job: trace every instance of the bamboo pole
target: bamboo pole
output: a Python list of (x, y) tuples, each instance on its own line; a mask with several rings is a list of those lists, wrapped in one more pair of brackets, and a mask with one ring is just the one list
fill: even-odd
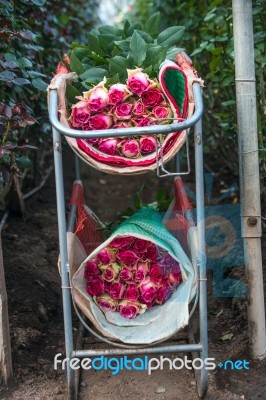
[(255, 358), (264, 358), (266, 354), (265, 316), (263, 282), (262, 260), (261, 249), (261, 223), (260, 190), (258, 149), (257, 119), (255, 73), (254, 54), (253, 24), (252, 15), (252, 0), (232, 0), (233, 16), (234, 44), (235, 72), (238, 128), (239, 165), (242, 218), (242, 233), (244, 240), (245, 253), (246, 257), (245, 264), (249, 291), (248, 308), (248, 315), (249, 333), (251, 352)]
[(0, 235), (0, 382), (2, 377), (5, 384), (8, 384), (13, 378), (12, 362), (11, 353), (10, 335), (9, 330), (8, 305), (5, 283), (5, 279), (3, 261), (2, 250), (1, 233)]

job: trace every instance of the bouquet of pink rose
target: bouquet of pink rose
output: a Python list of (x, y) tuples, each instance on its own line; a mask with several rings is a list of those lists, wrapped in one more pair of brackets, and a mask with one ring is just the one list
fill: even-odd
[(87, 281), (87, 292), (95, 301), (103, 312), (110, 311), (117, 311), (125, 318), (133, 318), (155, 305), (161, 305), (170, 297), (172, 293), (182, 281), (180, 267), (179, 263), (170, 256), (168, 252), (151, 242), (131, 236), (118, 236), (110, 242), (108, 246), (100, 251), (96, 257), (86, 262), (84, 272), (84, 276)]
[[(157, 79), (151, 80), (141, 67), (134, 70), (127, 69), (128, 78), (126, 84), (118, 83), (106, 88), (106, 79), (101, 82), (90, 90), (77, 97), (80, 101), (72, 106), (72, 112), (70, 118), (71, 126), (75, 129), (81, 129), (87, 131), (106, 129), (112, 128), (116, 129), (120, 128), (139, 127), (161, 123), (169, 123), (169, 120), (173, 115), (170, 105), (162, 91), (159, 83)], [(126, 137), (102, 139), (87, 139), (85, 142), (95, 147), (101, 152), (113, 156), (120, 156), (128, 158), (138, 158), (154, 152), (156, 148), (156, 137), (149, 135), (138, 136), (127, 139)], [(83, 140), (78, 140), (79, 146), (83, 144)]]

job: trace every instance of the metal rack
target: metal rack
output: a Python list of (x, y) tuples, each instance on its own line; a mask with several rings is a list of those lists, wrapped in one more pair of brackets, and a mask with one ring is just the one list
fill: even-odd
[[(56, 90), (51, 90), (49, 94), (49, 115), (53, 130), (53, 141), (57, 205), (59, 240), (61, 264), (61, 275), (64, 322), (66, 356), (69, 360), (67, 366), (68, 400), (76, 400), (78, 395), (77, 372), (70, 368), (70, 359), (75, 358), (81, 359), (85, 357), (143, 354), (174, 353), (180, 352), (191, 353), (193, 358), (197, 356), (203, 360), (208, 357), (207, 303), (206, 261), (205, 248), (204, 194), (202, 129), (201, 118), (203, 111), (203, 104), (200, 83), (193, 83), (193, 90), (195, 105), (195, 111), (191, 118), (181, 122), (167, 125), (148, 126), (144, 127), (100, 130), (87, 132), (67, 128), (58, 121), (58, 95)], [(188, 344), (170, 344), (132, 347), (119, 343), (110, 342), (100, 335), (96, 334), (102, 341), (112, 343), (113, 349), (99, 349), (83, 350), (74, 348), (72, 325), (72, 300), (70, 288), (70, 276), (67, 246), (67, 230), (71, 231), (75, 217), (75, 205), (70, 209), (69, 227), (66, 223), (62, 156), (61, 135), (77, 138), (103, 138), (121, 136), (156, 134), (166, 134), (187, 129), (194, 126), (196, 196), (197, 244), (197, 257), (199, 304), (199, 342), (195, 342), (194, 334), (190, 325), (188, 328)], [(208, 382), (208, 372), (205, 367), (200, 370), (195, 370), (199, 398), (204, 398), (207, 392)], [(79, 163), (76, 155), (76, 179), (80, 179)], [(80, 343), (84, 328), (81, 325), (79, 337)]]

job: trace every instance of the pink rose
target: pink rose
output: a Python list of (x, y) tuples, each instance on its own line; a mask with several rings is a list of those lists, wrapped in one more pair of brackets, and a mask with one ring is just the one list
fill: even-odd
[(144, 253), (146, 250), (149, 242), (145, 240), (141, 239), (136, 239), (134, 243), (133, 250), (134, 248), (134, 250), (137, 254)]
[(141, 68), (133, 70), (131, 70), (127, 69), (128, 76), (127, 83), (128, 86), (133, 93), (138, 95), (139, 97), (143, 92), (143, 91), (149, 87), (150, 83), (149, 83), (147, 74), (143, 73)]
[(119, 249), (126, 247), (128, 247), (133, 243), (134, 239), (134, 237), (129, 236), (125, 237), (121, 236), (122, 237), (117, 237), (112, 240), (110, 244), (109, 242), (109, 246), (112, 247)]
[(124, 297), (126, 299), (133, 302), (137, 300), (139, 296), (139, 292), (137, 287), (136, 284), (132, 283), (130, 284), (129, 284), (126, 290)]
[(122, 263), (128, 266), (132, 266), (133, 265), (137, 262), (138, 258), (138, 256), (131, 250), (120, 250), (117, 255), (117, 259)]
[(131, 114), (132, 104), (128, 103), (124, 103), (117, 105), (114, 110), (114, 116), (119, 120), (128, 120), (131, 118)]
[(161, 106), (159, 105), (160, 106), (155, 106), (152, 111), (152, 112), (156, 119), (157, 118), (167, 118), (171, 116), (172, 114), (171, 109), (168, 107)]
[(141, 301), (145, 304), (146, 304), (149, 309), (152, 306), (156, 296), (156, 285), (152, 282), (151, 282), (149, 278), (147, 278), (140, 284), (139, 291), (140, 289)]
[(167, 278), (168, 278), (168, 282), (173, 285), (178, 284), (181, 282), (181, 272), (177, 273), (170, 273)]
[(162, 283), (163, 279), (163, 275), (162, 275), (158, 265), (156, 264), (152, 264), (150, 268), (150, 278), (151, 282), (155, 283), (156, 285), (160, 285)]
[(132, 139), (128, 140), (125, 140), (122, 145), (121, 151), (123, 156), (130, 158), (137, 157), (139, 154), (139, 145), (137, 141), (138, 140)]
[[(87, 122), (82, 125), (82, 130), (89, 131), (93, 129), (90, 123), (90, 121)], [(96, 140), (98, 140), (97, 138)]]
[(156, 245), (154, 244), (150, 244), (147, 249), (146, 253), (147, 257), (150, 261), (157, 261), (158, 257), (158, 250)]
[(132, 112), (134, 112), (132, 113), (138, 116), (143, 116), (145, 113), (145, 107), (142, 101), (140, 100), (136, 101), (135, 101)]
[(104, 109), (108, 106), (109, 102), (108, 92), (106, 88), (102, 85), (100, 85), (100, 84), (95, 87), (89, 91), (83, 94), (85, 98), (88, 98), (88, 106), (91, 112), (98, 112)]
[(112, 312), (116, 310), (116, 302), (112, 299), (110, 295), (106, 294), (104, 294), (96, 298), (96, 302), (100, 308), (103, 312), (112, 311)]
[(125, 292), (125, 287), (122, 283), (118, 282), (114, 283), (111, 283), (108, 291), (111, 297), (116, 300), (119, 300), (123, 298), (124, 290)]
[(90, 260), (86, 263), (84, 271), (84, 277), (89, 280), (100, 274), (100, 269), (99, 271), (98, 265), (95, 259), (91, 260)]
[(72, 127), (77, 128), (77, 127), (81, 127), (88, 122), (90, 117), (90, 113), (88, 109), (88, 102), (86, 101), (79, 101), (79, 102), (72, 106), (72, 111), (71, 116), (70, 118)]
[(171, 288), (168, 283), (164, 283), (157, 289), (156, 298), (156, 303), (160, 304), (162, 305), (170, 296), (172, 292)]
[(113, 121), (111, 116), (110, 115), (102, 114), (97, 114), (93, 116), (91, 116), (89, 121), (92, 128), (93, 129), (95, 130), (108, 129), (112, 126)]
[(124, 282), (131, 280), (133, 277), (133, 271), (128, 268), (123, 268), (120, 273), (119, 276), (119, 281)]
[(110, 139), (102, 140), (99, 145), (98, 147), (99, 151), (103, 152), (104, 153), (109, 155), (113, 155), (116, 153), (117, 147), (119, 143), (119, 140), (115, 138), (114, 139)]
[(113, 127), (114, 129), (127, 128), (132, 127), (132, 125), (130, 121), (117, 121)]
[(156, 147), (156, 141), (155, 137), (151, 136), (143, 136), (145, 137), (141, 137), (140, 142), (140, 149), (142, 153), (147, 153), (147, 154), (155, 151)]
[(117, 277), (120, 270), (120, 266), (116, 263), (112, 263), (107, 266), (105, 266), (101, 268), (102, 272), (102, 277), (105, 281), (110, 282), (114, 280)]
[(135, 318), (140, 312), (140, 306), (134, 303), (130, 302), (126, 300), (122, 300), (118, 305), (118, 310), (121, 316), (128, 319)]
[(86, 288), (87, 292), (91, 297), (95, 296), (99, 296), (104, 293), (105, 290), (104, 283), (103, 279), (100, 277), (96, 277), (89, 281), (88, 282)]
[(138, 262), (136, 269), (135, 276), (135, 282), (140, 282), (144, 281), (145, 278), (149, 271), (149, 264), (145, 262)]
[(113, 85), (109, 88), (109, 104), (114, 105), (118, 104), (118, 103), (123, 101), (127, 98), (132, 94), (128, 89), (126, 85), (118, 83)]
[(151, 118), (147, 117), (143, 117), (133, 120), (133, 122), (135, 125), (135, 126), (139, 127), (151, 125), (155, 125), (155, 123)]
[(154, 107), (160, 104), (164, 99), (164, 98), (161, 91), (160, 90), (155, 88), (150, 88), (152, 89), (147, 89), (147, 90), (143, 92), (141, 97), (145, 106), (148, 107)]
[(105, 265), (109, 264), (115, 260), (115, 252), (110, 249), (107, 248), (102, 250), (97, 254), (97, 262), (98, 260), (101, 264)]

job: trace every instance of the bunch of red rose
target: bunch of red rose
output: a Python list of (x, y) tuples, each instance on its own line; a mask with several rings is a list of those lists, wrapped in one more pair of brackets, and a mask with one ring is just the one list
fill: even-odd
[[(148, 75), (140, 68), (133, 70), (127, 70), (128, 78), (125, 84), (118, 83), (106, 88), (106, 80), (104, 80), (92, 89), (83, 93), (83, 96), (77, 97), (80, 101), (76, 104), (72, 106), (72, 112), (70, 118), (71, 126), (76, 129), (81, 129), (87, 131), (114, 128), (140, 127), (162, 123), (170, 123), (167, 119), (172, 117), (172, 111), (161, 89), (158, 81), (149, 79)], [(91, 145), (95, 147), (101, 152), (112, 156), (117, 155), (129, 158), (135, 158), (147, 155), (155, 151), (156, 147), (156, 140), (154, 136), (146, 135), (146, 136), (127, 138), (89, 139), (85, 140)]]
[(109, 311), (118, 311), (124, 318), (133, 318), (155, 305), (162, 305), (171, 295), (181, 281), (181, 273), (179, 263), (170, 256), (167, 251), (146, 240), (135, 238), (131, 236), (125, 237), (120, 236), (116, 238), (104, 249), (99, 252), (96, 257), (88, 261), (85, 266), (84, 276), (87, 281), (87, 292), (104, 312)]

